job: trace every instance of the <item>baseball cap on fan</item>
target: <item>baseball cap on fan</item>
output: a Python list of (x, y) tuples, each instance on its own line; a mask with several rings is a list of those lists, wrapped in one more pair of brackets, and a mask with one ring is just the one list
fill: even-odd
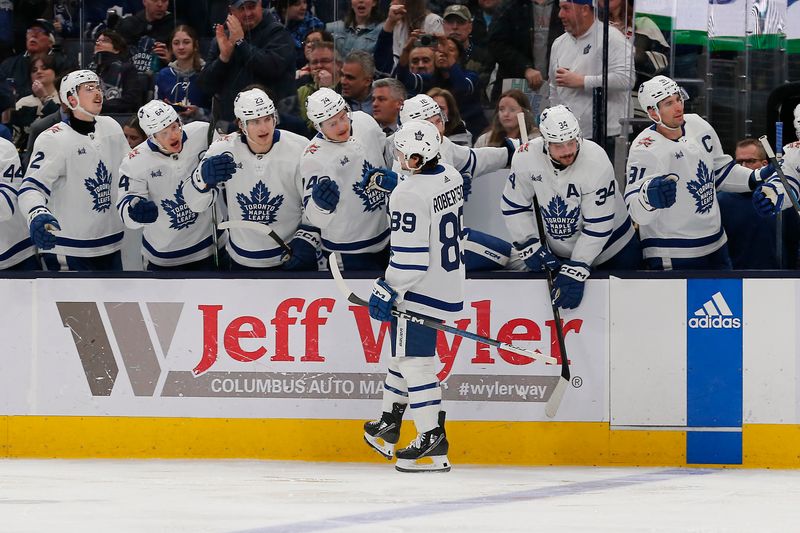
[(229, 4), (231, 7), (238, 8), (242, 6), (246, 3), (254, 3), (254, 4), (258, 2), (258, 0), (229, 0)]
[(567, 3), (571, 3), (581, 5), (586, 5), (592, 7), (594, 7), (594, 1), (592, 0), (560, 0), (559, 3), (562, 4)]
[(446, 19), (451, 16), (458, 17), (466, 21), (472, 21), (472, 16), (467, 6), (458, 4), (454, 4), (447, 7), (444, 12), (442, 18)]

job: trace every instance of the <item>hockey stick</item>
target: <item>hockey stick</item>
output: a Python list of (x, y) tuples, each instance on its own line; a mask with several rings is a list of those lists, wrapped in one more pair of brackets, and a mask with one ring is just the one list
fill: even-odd
[[(216, 270), (220, 269), (217, 228), (218, 226), (217, 211), (217, 207), (216, 202), (211, 206), (212, 230), (213, 257)], [(217, 104), (217, 96), (213, 95), (211, 103), (211, 117), (208, 128), (207, 135), (207, 149), (209, 148), (213, 140), (219, 112)]]
[[(558, 363), (555, 358), (483, 336), (445, 324), (442, 320), (412, 311), (402, 311), (393, 306), (391, 316), (430, 328), (452, 334), (514, 353), (553, 364)], [(356, 305), (368, 307), (368, 302), (355, 294), (347, 285), (341, 273), (335, 253), (329, 256), (329, 266), (334, 279), (341, 293), (350, 302)]]
[(226, 220), (217, 225), (218, 229), (222, 230), (234, 228), (239, 229), (246, 229), (256, 231), (272, 238), (287, 255), (291, 258), (292, 252), (291, 248), (269, 225), (253, 221), (241, 220)]
[[(550, 299), (558, 344), (561, 356), (561, 374), (557, 384), (545, 407), (545, 415), (550, 418), (555, 417), (568, 385), (571, 379), (567, 353), (564, 339), (563, 328), (559, 310), (551, 296), (553, 292), (553, 280), (552, 273), (549, 269), (545, 268), (548, 287), (548, 295)], [(533, 198), (534, 211), (541, 245), (547, 247), (546, 236), (541, 211), (536, 194)], [(523, 113), (518, 113), (517, 117), (520, 130), (520, 137), (523, 144), (527, 141), (527, 132)]]
[(800, 213), (800, 204), (794, 193), (794, 189), (790, 186), (786, 177), (766, 136), (761, 136), (759, 140), (767, 155), (768, 160), (773, 166), (785, 190), (785, 192), (789, 197), (792, 205), (799, 215)]

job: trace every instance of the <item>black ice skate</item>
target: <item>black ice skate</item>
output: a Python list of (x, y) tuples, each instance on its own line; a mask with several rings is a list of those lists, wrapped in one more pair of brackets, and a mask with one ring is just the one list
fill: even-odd
[(444, 411), (440, 411), (439, 416), (439, 426), (430, 431), (419, 434), (415, 440), (407, 447), (397, 451), (396, 469), (401, 472), (450, 472), (451, 464), (447, 456), (449, 447), (444, 428)]
[(364, 435), (364, 439), (367, 444), (387, 459), (393, 459), (395, 446), (399, 439), (400, 430), (402, 422), (402, 417), (408, 404), (393, 403), (392, 413), (384, 412), (380, 420), (365, 422), (364, 427), (365, 431)]

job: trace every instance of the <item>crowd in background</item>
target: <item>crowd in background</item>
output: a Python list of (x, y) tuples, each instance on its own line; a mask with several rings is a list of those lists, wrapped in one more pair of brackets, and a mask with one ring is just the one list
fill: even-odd
[[(24, 167), (37, 135), (65, 117), (58, 93), (60, 78), (82, 65), (98, 74), (104, 99), (103, 110), (123, 123), (131, 148), (146, 139), (134, 115), (151, 98), (166, 101), (176, 109), (184, 124), (198, 120), (213, 121), (218, 130), (235, 131), (233, 100), (240, 91), (255, 84), (265, 88), (277, 107), (281, 128), (311, 138), (317, 133), (307, 115), (306, 98), (323, 86), (341, 93), (351, 110), (369, 113), (388, 136), (396, 131), (402, 101), (423, 92), (436, 100), (446, 117), (445, 135), (456, 144), (470, 147), (503, 146), (505, 139), (521, 137), (516, 114), (524, 113), (528, 136), (536, 136), (538, 112), (549, 105), (567, 104), (579, 120), (583, 136), (595, 140), (613, 158), (618, 138), (632, 138), (633, 133), (623, 120), (636, 114), (635, 89), (644, 81), (668, 70), (669, 45), (666, 37), (650, 19), (634, 16), (633, 0), (608, 0), (609, 18), (608, 112), (604, 130), (593, 121), (593, 90), (602, 83), (601, 50), (592, 45), (602, 28), (596, 17), (605, 0), (493, 0), (218, 0), (198, 3), (185, 0), (100, 0), (88, 3), (68, 0), (19, 0), (0, 7), (0, 101), (3, 110), (0, 134), (17, 146)], [(773, 239), (767, 264), (733, 263), (740, 268), (796, 267), (797, 245), (789, 235), (779, 263), (774, 245), (775, 227), (755, 217), (743, 229), (729, 228), (731, 247), (747, 248), (755, 237), (750, 230), (757, 226)], [(91, 51), (75, 45), (89, 40)], [(736, 200), (721, 198), (725, 223), (725, 203)], [(765, 160), (760, 154), (745, 159)]]

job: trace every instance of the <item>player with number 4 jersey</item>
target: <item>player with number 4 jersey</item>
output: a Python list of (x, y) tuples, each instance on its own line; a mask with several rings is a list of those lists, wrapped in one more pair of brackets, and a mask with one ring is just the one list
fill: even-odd
[[(639, 243), (617, 186), (612, 165), (603, 149), (592, 141), (581, 139), (578, 121), (567, 107), (560, 105), (544, 110), (541, 115), (540, 128), (542, 136), (520, 146), (513, 158), (510, 172), (501, 200), (502, 213), (515, 246), (530, 271), (542, 271), (546, 268), (558, 273), (554, 282), (554, 298), (562, 308), (576, 308), (583, 296), (583, 285), (592, 269), (622, 270), (639, 268), (641, 259)], [(533, 206), (534, 196), (539, 203), (546, 235), (539, 235)]]
[(152, 100), (138, 110), (139, 124), (148, 137), (146, 141), (131, 150), (120, 167), (118, 212), (126, 226), (133, 229), (143, 228), (142, 253), (147, 263), (146, 270), (213, 270), (213, 244), (210, 213), (196, 213), (190, 210), (185, 200), (185, 188), (192, 185), (183, 183), (193, 174), (201, 155), (207, 148), (208, 123), (198, 121), (183, 126), (175, 109), (164, 101)]

